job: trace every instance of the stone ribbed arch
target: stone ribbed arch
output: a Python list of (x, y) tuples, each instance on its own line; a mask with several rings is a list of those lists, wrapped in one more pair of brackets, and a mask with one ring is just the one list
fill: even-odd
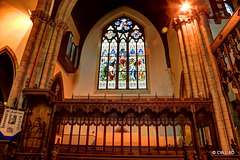
[(38, 0), (38, 1), (35, 11), (43, 11), (43, 12), (48, 14), (51, 15), (51, 14), (50, 11), (51, 13), (51, 8), (52, 8), (55, 1), (56, 0)]
[(70, 12), (71, 13), (73, 8), (77, 1), (78, 0), (62, 0), (60, 4), (56, 15), (55, 20), (60, 20), (64, 22), (66, 21), (66, 19), (70, 16)]

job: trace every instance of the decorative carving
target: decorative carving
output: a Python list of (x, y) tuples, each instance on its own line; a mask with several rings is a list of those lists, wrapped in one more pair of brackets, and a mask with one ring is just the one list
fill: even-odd
[(239, 150), (238, 146), (232, 138), (231, 141), (231, 146), (234, 150), (234, 154), (237, 155), (239, 154)]
[(30, 18), (34, 23), (35, 18), (36, 19), (38, 19), (46, 23), (51, 23), (52, 19), (51, 21), (51, 16), (50, 16), (44, 12), (42, 11), (32, 11), (32, 14)]
[(45, 137), (45, 127), (46, 125), (44, 121), (43, 122), (39, 116), (37, 116), (35, 120), (33, 122), (29, 120), (26, 125), (25, 129), (23, 130), (24, 136), (23, 144), (21, 146), (23, 151), (28, 152), (41, 152), (41, 148), (43, 144), (44, 143), (42, 143)]
[(57, 83), (55, 90), (55, 95), (57, 96), (58, 93), (60, 89), (60, 85), (58, 84)]
[(232, 30), (226, 37), (221, 44), (217, 49), (214, 54), (215, 58), (216, 58), (222, 84), (225, 91), (226, 92), (228, 92), (228, 84), (230, 83), (232, 87), (237, 89), (238, 90), (238, 94), (240, 94), (240, 71), (239, 73), (240, 67), (240, 52), (237, 46), (240, 42), (240, 35), (239, 31), (237, 27), (236, 27), (232, 29)]
[(30, 78), (27, 78), (26, 82), (25, 83), (25, 88), (28, 88), (29, 86)]

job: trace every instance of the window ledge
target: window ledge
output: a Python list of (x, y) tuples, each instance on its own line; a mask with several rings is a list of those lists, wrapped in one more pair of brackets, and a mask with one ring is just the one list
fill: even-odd
[(113, 90), (109, 89), (97, 89), (95, 93), (95, 94), (99, 94), (97, 93), (102, 94), (104, 93), (109, 94), (150, 94), (149, 90), (145, 89), (111, 89)]

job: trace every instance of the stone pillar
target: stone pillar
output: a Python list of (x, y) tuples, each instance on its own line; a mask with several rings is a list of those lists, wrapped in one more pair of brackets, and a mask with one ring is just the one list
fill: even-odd
[(211, 37), (210, 35), (209, 37), (209, 33), (208, 28), (210, 28), (205, 26), (209, 26), (207, 22), (206, 12), (202, 9), (200, 8), (198, 12), (200, 20), (199, 24), (201, 33), (203, 37), (204, 43), (206, 47), (207, 55), (209, 61), (212, 69), (212, 79), (214, 79), (215, 83), (215, 87), (220, 104), (220, 106), (219, 110), (221, 110), (221, 115), (223, 118), (224, 123), (227, 134), (228, 142), (223, 143), (225, 144), (228, 143), (228, 150), (230, 150), (230, 143), (232, 138), (233, 140), (233, 136), (232, 127), (230, 122), (230, 118), (228, 113), (227, 106), (225, 99), (223, 95), (222, 90), (220, 79), (215, 61), (210, 47)]
[(66, 24), (62, 22), (58, 22), (55, 27), (53, 31), (53, 34), (51, 38), (52, 38), (50, 42), (49, 51), (46, 58), (44, 66), (41, 77), (40, 87), (39, 88), (41, 89), (48, 88), (48, 84), (53, 74), (55, 65), (56, 65), (58, 55), (61, 43), (62, 37), (64, 32), (67, 28), (67, 26)]
[(41, 64), (40, 62), (46, 54), (46, 52), (44, 52), (45, 45), (46, 47), (47, 45), (45, 44), (49, 44), (50, 39), (52, 31), (51, 33), (51, 31), (52, 25), (51, 27), (52, 20), (51, 22), (50, 20), (45, 22), (46, 24), (46, 28), (45, 28), (43, 36), (41, 45), (40, 46), (38, 51), (39, 53), (36, 58), (36, 60), (32, 74), (31, 79), (29, 85), (31, 87), (35, 86), (34, 85), (34, 84), (38, 84), (39, 83), (35, 83), (35, 82), (37, 78), (37, 74), (39, 73), (38, 71), (41, 67), (40, 68)]
[(200, 60), (199, 55), (198, 57), (199, 52), (197, 44), (197, 40), (195, 36), (194, 37), (193, 24), (192, 20), (191, 20), (186, 23), (186, 26), (189, 39), (190, 47), (191, 51), (191, 55), (194, 69), (193, 67), (193, 69), (195, 73), (196, 82), (198, 87), (198, 93), (197, 97), (206, 97), (205, 89), (204, 88), (204, 83), (203, 76), (201, 71)]
[(174, 27), (177, 32), (179, 45), (180, 49), (181, 59), (183, 68), (184, 80), (186, 85), (187, 97), (190, 98), (192, 94), (192, 89), (190, 80), (189, 75), (189, 69), (188, 69), (186, 56), (183, 38), (181, 27), (181, 24), (179, 20)]
[[(29, 81), (35, 78), (33, 75), (32, 76), (35, 66), (35, 65), (37, 62), (37, 57), (39, 57), (41, 55), (40, 48), (42, 45), (41, 45), (43, 42), (43, 35), (46, 29), (46, 26), (49, 21), (50, 21), (50, 17), (46, 14), (42, 17), (41, 22), (40, 26), (39, 24), (39, 29), (38, 33), (36, 37), (35, 43), (33, 47), (33, 48), (28, 64), (28, 66), (25, 71), (25, 75), (21, 86), (20, 88), (20, 93), (18, 97), (18, 108), (22, 108), (23, 99), (22, 94), (22, 92), (21, 92), (24, 88), (26, 83), (28, 83), (29, 86)], [(29, 87), (33, 87), (33, 84), (32, 86)]]
[(50, 44), (47, 55), (44, 66), (43, 71), (41, 74), (42, 74), (41, 76), (41, 80), (39, 88), (42, 89), (44, 88), (47, 77), (48, 72), (50, 64), (53, 54), (54, 49), (56, 42), (56, 40), (58, 32), (58, 28), (56, 25), (53, 31), (53, 34), (51, 38)]
[(194, 98), (198, 98), (198, 94), (199, 92), (197, 83), (196, 78), (194, 67), (192, 56), (191, 50), (190, 46), (193, 44), (190, 45), (188, 32), (187, 29), (187, 23), (184, 24), (186, 25), (182, 25), (183, 39), (185, 44), (186, 52), (187, 62), (189, 70), (191, 83), (192, 84), (192, 88), (193, 96)]
[(25, 74), (26, 69), (28, 66), (29, 61), (31, 56), (32, 50), (36, 42), (36, 38), (38, 34), (41, 25), (41, 21), (44, 16), (45, 18), (45, 13), (41, 11), (37, 11), (39, 12), (33, 12), (32, 18), (33, 22), (33, 26), (28, 40), (22, 57), (17, 73), (13, 83), (11, 91), (9, 97), (8, 102), (8, 106), (13, 107), (15, 107), (15, 102), (18, 97), (20, 92), (21, 92), (21, 87), (23, 84), (24, 86), (23, 81)]
[(45, 88), (48, 88), (48, 86), (52, 77), (53, 77), (55, 66), (57, 62), (57, 59), (60, 48), (61, 43), (63, 34), (66, 29), (67, 29), (67, 25), (64, 23), (62, 24), (61, 24), (59, 32), (56, 42), (56, 45), (53, 53), (53, 57), (52, 57), (50, 65), (48, 74), (47, 79), (45, 84)]
[(175, 19), (175, 26), (180, 24), (181, 28), (177, 30), (178, 34), (178, 39), (184, 42), (179, 42), (181, 54), (185, 51), (186, 57), (184, 61), (183, 56), (182, 57), (183, 69), (187, 71), (186, 66), (188, 67), (190, 77), (186, 74), (184, 74), (184, 78), (189, 79), (193, 94), (196, 99), (202, 91), (204, 97), (209, 96), (207, 91), (210, 91), (213, 99), (213, 104), (216, 121), (221, 144), (222, 150), (226, 151), (230, 151), (230, 141), (233, 137), (233, 134), (227, 110), (227, 105), (222, 93), (220, 81), (218, 73), (214, 59), (211, 50), (209, 42), (211, 42), (211, 37), (207, 28), (206, 29), (207, 24), (201, 24), (202, 22), (207, 23), (205, 12), (197, 11), (193, 9), (186, 14)]
[(39, 61), (39, 62), (38, 66), (36, 66), (35, 70), (37, 70), (35, 81), (33, 83), (38, 85), (39, 87), (40, 83), (40, 80), (43, 70), (45, 62), (46, 59), (49, 46), (53, 32), (54, 28), (52, 24), (50, 25), (49, 26), (49, 30), (45, 33), (47, 34), (46, 41), (43, 48), (40, 60)]

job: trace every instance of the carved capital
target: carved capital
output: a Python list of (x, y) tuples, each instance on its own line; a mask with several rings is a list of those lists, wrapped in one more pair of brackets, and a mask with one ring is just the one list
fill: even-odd
[(50, 23), (52, 21), (50, 16), (44, 12), (42, 11), (33, 11), (31, 17), (30, 17), (33, 22), (34, 22), (35, 19), (37, 19), (43, 22)]
[(56, 27), (60, 30), (66, 31), (68, 28), (67, 24), (65, 22), (59, 21), (54, 22), (56, 23)]
[(211, 13), (210, 8), (209, 9), (208, 5), (198, 5), (196, 9), (196, 14), (200, 15), (203, 14), (208, 17)]
[(176, 17), (178, 18), (175, 18), (172, 25), (173, 27), (176, 31), (181, 28), (181, 26), (187, 23), (186, 19), (184, 18)]

